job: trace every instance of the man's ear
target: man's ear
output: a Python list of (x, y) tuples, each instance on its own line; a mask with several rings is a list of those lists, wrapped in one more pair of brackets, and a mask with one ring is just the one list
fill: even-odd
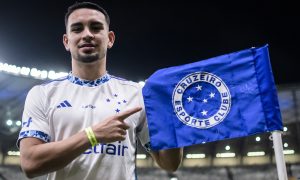
[(63, 43), (65, 47), (65, 48), (68, 52), (70, 49), (69, 50), (68, 39), (67, 34), (64, 34), (63, 37)]
[(107, 47), (108, 49), (112, 48), (113, 45), (115, 41), (115, 35), (113, 31), (109, 31), (108, 35), (109, 41)]

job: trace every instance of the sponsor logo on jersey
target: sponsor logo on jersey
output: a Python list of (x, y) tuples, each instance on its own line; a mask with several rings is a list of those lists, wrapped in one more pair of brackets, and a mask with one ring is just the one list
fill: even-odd
[(125, 156), (128, 152), (128, 146), (123, 144), (121, 141), (118, 141), (118, 142), (110, 144), (108, 143), (102, 143), (97, 145), (93, 147), (91, 147), (82, 154), (105, 154), (117, 156)]
[(95, 106), (90, 104), (88, 105), (83, 105), (82, 108), (86, 109), (90, 108), (91, 109), (95, 109), (97, 107)]
[(32, 121), (32, 117), (28, 117), (30, 118), (28, 120), (23, 122), (22, 125), (22, 127), (27, 126), (25, 127), (29, 127)]
[(227, 86), (222, 79), (214, 74), (206, 72), (196, 72), (188, 75), (179, 81), (173, 91), (172, 103), (173, 105), (174, 111), (180, 121), (189, 126), (204, 129), (212, 127), (222, 122), (230, 111), (231, 103), (231, 97), (230, 92)]
[(57, 107), (58, 108), (72, 107), (70, 103), (66, 100), (64, 100), (64, 101), (60, 103)]

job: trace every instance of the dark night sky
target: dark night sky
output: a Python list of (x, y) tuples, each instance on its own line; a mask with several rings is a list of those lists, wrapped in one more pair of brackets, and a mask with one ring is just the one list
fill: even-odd
[[(299, 83), (298, 68), (296, 62), (299, 58), (299, 50), (300, 30), (299, 26), (300, 12), (296, 2), (272, 0), (236, 1), (183, 1), (173, 2), (149, 0), (131, 1), (121, 1), (112, 0), (108, 1), (97, 1), (109, 12), (111, 19), (111, 28), (116, 34), (116, 42), (108, 55), (108, 71), (112, 74), (136, 81), (145, 79), (158, 69), (171, 66), (184, 64), (256, 46), (261, 46), (268, 43), (275, 80), (277, 84)], [(12, 0), (0, 3), (0, 61), (21, 66), (35, 67), (47, 70), (70, 71), (70, 56), (64, 49), (62, 42), (62, 35), (64, 31), (64, 15), (66, 8), (75, 1), (40, 1), (36, 0), (20, 1)]]

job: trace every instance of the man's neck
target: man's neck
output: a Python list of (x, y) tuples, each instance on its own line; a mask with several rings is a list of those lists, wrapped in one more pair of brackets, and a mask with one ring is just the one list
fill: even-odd
[(72, 60), (72, 73), (73, 75), (82, 79), (89, 80), (94, 80), (106, 74), (106, 64), (105, 60), (97, 61), (96, 61), (92, 63), (85, 63), (79, 62), (75, 60)]

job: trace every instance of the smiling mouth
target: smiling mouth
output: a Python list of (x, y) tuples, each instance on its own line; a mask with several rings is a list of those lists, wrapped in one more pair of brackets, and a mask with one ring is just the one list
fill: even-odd
[(95, 45), (91, 43), (85, 43), (87, 44), (82, 44), (78, 46), (79, 49), (84, 53), (85, 53), (89, 54), (94, 52), (95, 50), (96, 45)]
[(78, 48), (94, 48), (96, 46), (93, 44), (83, 44), (78, 46), (80, 47)]

